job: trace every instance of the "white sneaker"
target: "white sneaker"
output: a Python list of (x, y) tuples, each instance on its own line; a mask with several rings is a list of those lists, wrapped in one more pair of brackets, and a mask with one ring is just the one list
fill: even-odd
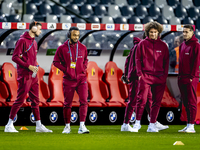
[(155, 124), (155, 125), (158, 130), (158, 131), (168, 129), (170, 127), (167, 125), (163, 125), (157, 121)]
[(136, 124), (136, 122), (133, 126), (133, 128), (132, 132), (138, 132), (138, 131), (141, 127), (141, 125), (140, 124)]
[(185, 127), (181, 130), (178, 130), (178, 132), (185, 132), (185, 131), (187, 128), (187, 126)]
[(89, 133), (89, 131), (85, 126), (85, 125), (81, 126), (80, 125), (78, 132), (78, 134), (82, 134)]
[(187, 133), (196, 133), (195, 128), (194, 130), (194, 125), (192, 126), (193, 125), (189, 125), (185, 131)]
[(42, 125), (38, 127), (36, 125), (36, 132), (53, 132), (53, 131), (48, 129), (43, 125)]
[(148, 132), (159, 132), (155, 124), (156, 123), (149, 125), (147, 131)]
[(70, 127), (65, 126), (65, 127), (62, 133), (69, 134), (71, 130)]
[(126, 125), (122, 125), (121, 127), (121, 131), (128, 131), (133, 132), (133, 128), (128, 124)]
[(5, 132), (9, 132), (18, 133), (18, 132), (13, 125), (7, 126), (9, 125), (6, 125), (4, 131)]

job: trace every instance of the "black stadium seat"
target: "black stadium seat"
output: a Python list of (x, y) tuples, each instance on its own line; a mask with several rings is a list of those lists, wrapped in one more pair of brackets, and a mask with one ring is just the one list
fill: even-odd
[(167, 18), (166, 20), (161, 14), (161, 17), (160, 15), (156, 21), (160, 23), (161, 24), (168, 24)]
[(52, 13), (52, 9), (51, 9), (50, 5), (45, 2), (43, 2), (39, 7), (39, 13), (44, 16), (48, 15), (46, 14), (51, 14)]
[(100, 23), (100, 21), (98, 17), (96, 16), (91, 16), (88, 18), (87, 19), (93, 23)]
[(91, 5), (87, 4), (83, 5), (80, 7), (80, 15), (82, 15), (84, 17), (88, 17), (93, 14), (93, 10)]
[(97, 17), (101, 17), (108, 14), (105, 6), (103, 5), (97, 5), (94, 9), (94, 15), (99, 16)]
[(73, 1), (74, 0), (60, 0), (60, 2), (63, 6), (67, 6), (71, 4)]
[(133, 8), (130, 6), (124, 6), (120, 8), (122, 16), (127, 17), (131, 17), (134, 13)]
[(127, 3), (131, 6), (135, 8), (136, 7), (141, 3), (140, 0), (127, 0)]
[(108, 4), (115, 4), (114, 1), (115, 0), (101, 0), (100, 4), (105, 4), (103, 5), (108, 6)]
[(175, 16), (177, 17), (181, 20), (183, 20), (187, 15), (187, 11), (182, 5), (178, 5), (175, 10)]
[(118, 17), (114, 19), (114, 23), (119, 24), (127, 24), (127, 19), (124, 17)]
[(199, 9), (198, 9), (195, 7), (190, 7), (188, 11), (188, 16), (193, 20), (197, 20), (197, 19), (199, 15)]
[(63, 7), (56, 5), (55, 4), (52, 8), (53, 14), (59, 16), (66, 13), (66, 11)]
[(167, 4), (173, 8), (176, 8), (178, 6), (179, 2), (179, 0), (167, 0)]
[(160, 12), (160, 8), (154, 4), (152, 4), (149, 9), (149, 17), (150, 15), (153, 19), (157, 19), (160, 15), (162, 13)]
[(36, 6), (40, 5), (45, 1), (43, 0), (32, 0), (30, 1), (36, 5)]
[(186, 17), (182, 20), (182, 24), (192, 24), (193, 26), (194, 22), (190, 17)]
[(100, 0), (87, 0), (87, 4), (89, 4), (93, 7), (98, 5), (100, 2)]
[(193, 0), (193, 2), (194, 6), (199, 7), (200, 7), (200, 1), (198, 0)]
[(76, 4), (77, 6), (81, 6), (85, 4), (87, 0), (73, 0), (73, 4)]
[(197, 29), (199, 29), (200, 32), (200, 17), (198, 17), (197, 21), (196, 19), (196, 24), (195, 25)]
[(139, 6), (135, 8), (135, 10), (136, 16), (137, 16), (141, 19), (145, 18), (146, 15), (147, 17), (148, 13), (146, 7), (142, 6), (144, 5), (139, 5)]
[(136, 16), (131, 16), (133, 17), (129, 18), (128, 23), (131, 24), (141, 24), (141, 22), (140, 18), (139, 18)]
[(38, 11), (38, 10), (35, 4), (33, 3), (28, 3), (26, 6), (26, 14), (32, 14), (33, 15), (37, 13)]
[(21, 20), (20, 16), (18, 15), (10, 15), (7, 17), (7, 21), (10, 22), (20, 22)]
[[(78, 14), (80, 13), (78, 6), (75, 4), (71, 4), (66, 7), (75, 13)], [(68, 13), (66, 14), (72, 14), (70, 13), (66, 12)]]
[(76, 17), (73, 18), (73, 23), (86, 23), (86, 21), (80, 18)]
[(141, 0), (141, 4), (146, 7), (149, 8), (153, 2), (153, 0)]
[(5, 16), (5, 15), (0, 14), (0, 22), (7, 22), (7, 20)]
[(146, 23), (154, 21), (150, 16), (146, 16), (143, 20), (142, 18), (142, 24), (146, 24)]

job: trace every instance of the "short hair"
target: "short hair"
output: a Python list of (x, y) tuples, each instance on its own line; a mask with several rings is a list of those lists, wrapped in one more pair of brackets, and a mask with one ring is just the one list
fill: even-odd
[(73, 30), (78, 30), (79, 32), (79, 28), (74, 26), (72, 26), (71, 28), (70, 26), (69, 32), (71, 32)]
[(29, 30), (31, 30), (33, 26), (38, 26), (38, 25), (42, 26), (42, 24), (36, 21), (34, 21), (30, 23), (29, 26)]
[(194, 29), (192, 25), (188, 24), (186, 25), (184, 25), (183, 28), (189, 28), (190, 30), (194, 31)]
[(145, 35), (148, 36), (149, 36), (149, 32), (152, 28), (155, 29), (160, 33), (158, 34), (162, 33), (163, 29), (163, 26), (159, 23), (155, 21), (151, 22), (150, 22), (146, 24), (145, 25)]

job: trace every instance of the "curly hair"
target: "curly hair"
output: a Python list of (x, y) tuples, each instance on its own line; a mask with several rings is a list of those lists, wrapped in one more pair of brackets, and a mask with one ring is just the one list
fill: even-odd
[(149, 37), (149, 32), (152, 28), (157, 30), (159, 32), (159, 36), (161, 32), (162, 34), (163, 28), (163, 26), (159, 23), (155, 21), (151, 22), (150, 22), (146, 24), (145, 25), (145, 35)]

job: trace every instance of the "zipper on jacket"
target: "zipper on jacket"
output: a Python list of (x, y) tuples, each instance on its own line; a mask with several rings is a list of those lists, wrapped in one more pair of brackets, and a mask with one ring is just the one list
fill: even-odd
[(154, 59), (153, 66), (153, 72), (155, 72), (155, 58), (154, 45), (154, 39), (153, 42), (153, 55)]
[[(76, 51), (75, 44), (73, 44), (74, 56), (76, 63), (75, 72), (75, 76), (77, 79), (77, 74), (76, 70), (77, 66), (76, 55)], [(77, 44), (78, 44), (78, 43), (77, 42)]]

